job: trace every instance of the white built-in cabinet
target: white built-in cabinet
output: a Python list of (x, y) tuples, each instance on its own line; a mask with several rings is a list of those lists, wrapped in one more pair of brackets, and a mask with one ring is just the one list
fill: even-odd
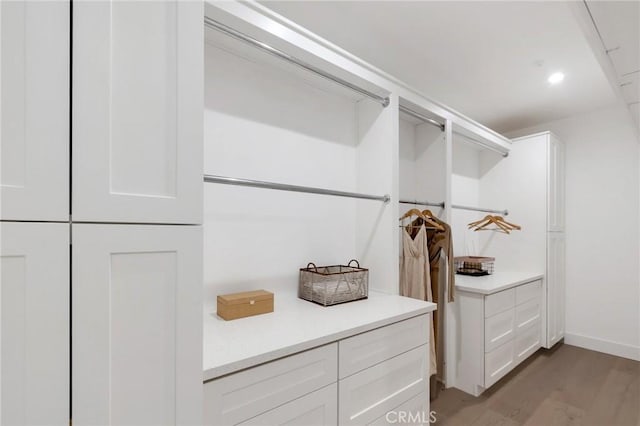
[(162, 1), (158, 2), (74, 2), (73, 21), (73, 165), (72, 212), (74, 221), (183, 224), (199, 224), (202, 219), (202, 189), (203, 43), (203, 5), (199, 2)]
[(476, 397), (503, 377), (542, 346), (542, 305), (544, 298), (541, 279), (536, 279), (504, 290), (486, 294), (469, 291), (459, 291), (457, 296), (458, 304), (459, 353), (456, 360), (454, 386)]
[(547, 133), (541, 136), (546, 139), (547, 161), (547, 230), (550, 232), (564, 232), (565, 220), (565, 158), (564, 145), (553, 133)]
[(2, 242), (0, 246), (0, 269), (1, 277), (0, 298), (0, 376), (2, 383), (0, 394), (0, 425), (67, 425), (69, 420), (69, 382), (70, 378), (69, 357), (69, 225), (53, 223), (29, 223), (1, 222), (0, 227)]
[(72, 292), (73, 296), (72, 387), (73, 421), (75, 425), (137, 424), (146, 425), (197, 424), (201, 421), (202, 365), (201, 268), (202, 246), (200, 226), (173, 226), (97, 224), (73, 224)]
[(0, 123), (1, 198), (0, 203), (0, 220), (67, 221), (69, 217), (69, 134), (70, 4), (64, 1), (48, 2), (4, 2), (0, 3), (1, 54)]
[(419, 424), (427, 424), (429, 401), (428, 366), (429, 362), (428, 333), (429, 317), (424, 314), (336, 341), (212, 380), (204, 382), (204, 423), (211, 426), (234, 425), (283, 425), (287, 424), (322, 425), (387, 425), (397, 423), (397, 415), (411, 416)]

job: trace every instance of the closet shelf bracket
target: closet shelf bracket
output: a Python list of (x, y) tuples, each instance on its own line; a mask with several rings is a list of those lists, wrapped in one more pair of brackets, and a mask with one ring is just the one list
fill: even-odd
[(262, 181), (211, 175), (204, 175), (204, 182), (260, 188), (285, 191), (316, 194), (361, 199), (374, 200), (388, 203), (391, 199), (390, 195), (386, 194), (381, 196), (343, 191), (332, 190), (323, 188), (310, 187)]
[(263, 42), (210, 18), (205, 16), (204, 19), (204, 25), (250, 45), (258, 49), (317, 75), (374, 100), (379, 103), (384, 107), (388, 106), (390, 102), (389, 96), (384, 97), (357, 86), (341, 78), (328, 73), (317, 67), (290, 55)]

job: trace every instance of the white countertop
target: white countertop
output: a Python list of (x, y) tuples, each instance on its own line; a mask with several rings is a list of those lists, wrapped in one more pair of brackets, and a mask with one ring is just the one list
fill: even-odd
[(491, 275), (479, 276), (468, 276), (456, 274), (455, 279), (455, 286), (457, 291), (472, 292), (487, 295), (495, 293), (513, 287), (543, 278), (544, 274), (532, 272), (514, 271), (497, 271)]
[(274, 312), (266, 314), (229, 321), (224, 321), (215, 314), (215, 306), (205, 307), (203, 330), (204, 337), (203, 356), (203, 380), (206, 381), (223, 375), (364, 332), (399, 321), (436, 310), (435, 304), (405, 297), (370, 292), (368, 299), (328, 307), (324, 307), (298, 298), (296, 294), (288, 292), (275, 292), (274, 300), (275, 304)]

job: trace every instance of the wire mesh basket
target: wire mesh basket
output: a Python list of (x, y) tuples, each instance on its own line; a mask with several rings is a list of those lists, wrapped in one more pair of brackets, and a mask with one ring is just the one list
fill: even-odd
[(467, 256), (462, 257), (455, 257), (454, 260), (456, 273), (463, 275), (480, 276), (493, 274), (494, 268), (495, 258), (493, 257)]
[[(306, 268), (301, 268), (299, 278), (298, 297), (324, 306), (328, 306), (368, 298), (368, 278), (369, 270), (361, 267), (356, 259), (349, 261), (347, 265), (337, 265), (317, 267), (314, 263), (309, 263)], [(350, 266), (355, 262), (356, 266)]]

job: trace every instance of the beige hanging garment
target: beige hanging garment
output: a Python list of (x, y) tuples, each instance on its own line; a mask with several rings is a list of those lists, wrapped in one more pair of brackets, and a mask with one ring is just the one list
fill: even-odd
[[(433, 302), (431, 284), (427, 233), (424, 225), (422, 225), (413, 240), (411, 236), (403, 226), (402, 231), (402, 253), (400, 257), (400, 291), (401, 295), (413, 298)], [(430, 375), (436, 374), (437, 368), (433, 322), (433, 313), (429, 313), (430, 321)]]

